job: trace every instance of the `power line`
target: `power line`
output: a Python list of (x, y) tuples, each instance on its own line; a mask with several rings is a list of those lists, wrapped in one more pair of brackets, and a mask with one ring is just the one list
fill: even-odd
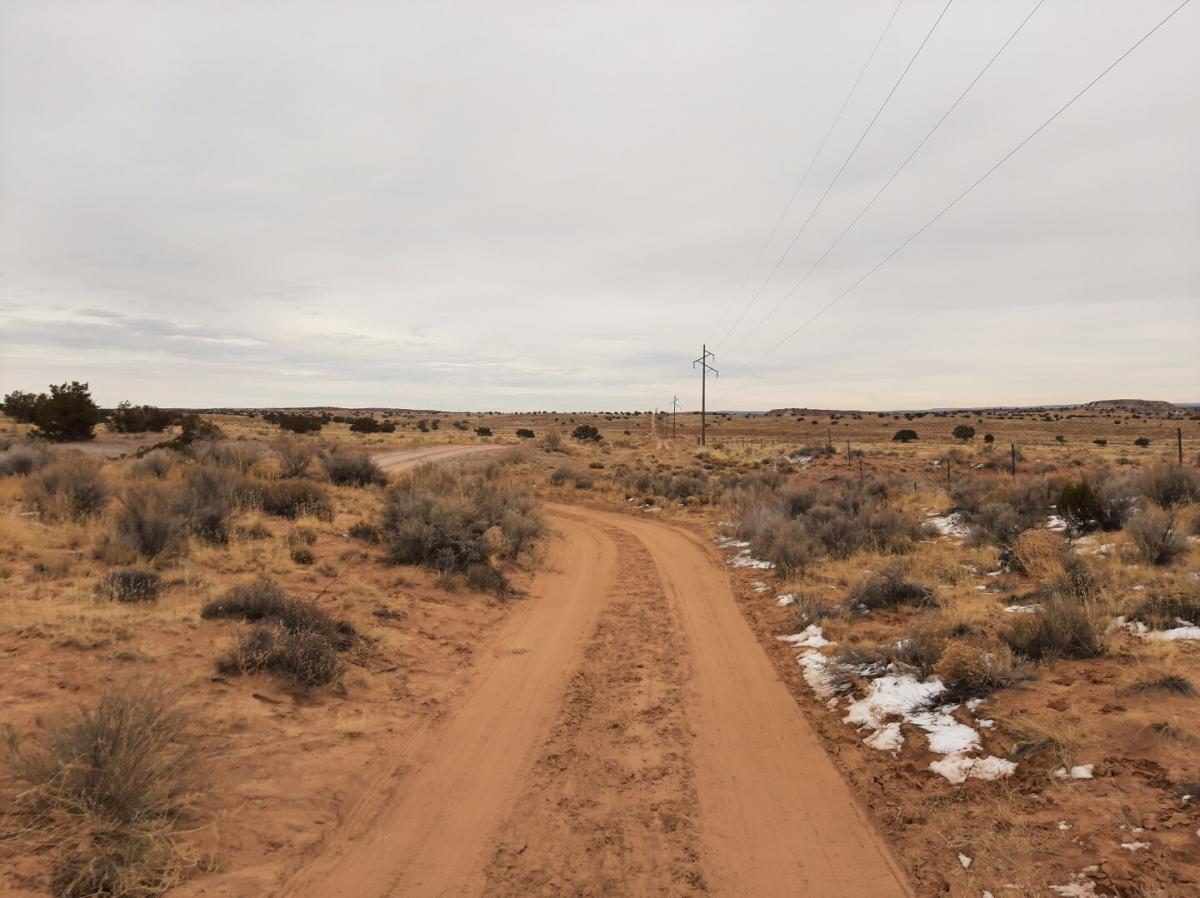
[(828, 129), (805, 169), (799, 182), (775, 222), (734, 295), (717, 321), (718, 327), (734, 307), (783, 222), (805, 184), (812, 169), (858, 88), (865, 73), (869, 67), (901, 8), (905, 0), (899, 0), (859, 72)]
[(952, 4), (955, 0), (948, 0), (887, 94), (877, 110), (819, 199), (813, 207), (785, 250), (743, 311), (722, 337), (716, 348), (723, 344), (740, 322), (750, 310), (781, 266), (807, 228), (873, 128), (875, 124), (930, 39)]
[(849, 287), (752, 361), (757, 361), (768, 355), (813, 322), (859, 286), (916, 239), (1054, 121), (1192, 1), (1183, 1), (1120, 55), (1034, 130), (1004, 155), (985, 172), (899, 245), (884, 257)]
[(763, 318), (758, 321), (730, 350), (734, 350), (745, 343), (766, 321), (770, 319), (787, 300), (824, 261), (895, 180), (960, 104), (1046, 1), (1039, 0), (959, 95), (886, 181), (829, 246), (812, 264), (799, 280), (785, 293)]

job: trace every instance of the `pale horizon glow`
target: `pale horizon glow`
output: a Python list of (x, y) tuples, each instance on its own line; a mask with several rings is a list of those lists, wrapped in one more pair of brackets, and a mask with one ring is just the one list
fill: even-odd
[[(716, 345), (752, 291), (724, 313), (896, 2), (841, 4), (254, 3), (223, 4), (0, 2), (0, 392), (80, 379), (106, 407), (123, 400), (176, 407), (316, 406), (579, 411), (699, 406), (700, 344)], [(708, 405), (732, 411), (793, 407), (873, 410), (1054, 405), (1123, 398), (1200, 402), (1200, 55), (1200, 5), (1189, 6), (902, 254), (774, 353), (761, 353), (848, 287), (1162, 18), (1178, 1), (1048, 0), (942, 128), (817, 272), (763, 325), (760, 321), (881, 185), (1037, 1), (956, 0), (831, 195), (738, 330), (718, 349)], [(945, 2), (908, 0), (754, 277), (758, 284), (836, 171)]]

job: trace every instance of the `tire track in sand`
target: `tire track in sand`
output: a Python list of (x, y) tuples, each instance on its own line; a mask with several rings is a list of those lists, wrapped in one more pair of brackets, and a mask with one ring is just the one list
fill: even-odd
[(321, 853), (284, 883), (276, 894), (293, 898), (365, 898), (475, 895), (481, 892), (486, 849), (498, 824), (508, 815), (553, 720), (570, 673), (577, 668), (585, 642), (609, 589), (617, 562), (612, 542), (592, 534), (590, 527), (568, 519), (555, 520), (564, 538), (552, 544), (546, 571), (504, 625), (489, 658), (481, 663), (464, 693), (442, 720), (425, 727), (393, 750), (393, 763), (376, 775)]
[(737, 607), (723, 560), (712, 545), (681, 529), (628, 515), (574, 506), (556, 506), (558, 515), (597, 527), (614, 526), (636, 537), (648, 550), (682, 627), (691, 667), (690, 688), (686, 690), (687, 720), (693, 734), (697, 792), (699, 798), (700, 864), (713, 895), (746, 898), (910, 898), (912, 892), (884, 840), (823, 749)]
[(557, 898), (561, 896), (704, 896), (707, 892), (699, 862), (696, 827), (697, 802), (691, 744), (683, 698), (689, 670), (682, 633), (646, 548), (628, 532), (606, 525), (596, 530), (615, 543), (621, 567), (578, 670), (572, 677), (556, 723), (507, 822), (487, 872), (485, 894), (491, 898)]

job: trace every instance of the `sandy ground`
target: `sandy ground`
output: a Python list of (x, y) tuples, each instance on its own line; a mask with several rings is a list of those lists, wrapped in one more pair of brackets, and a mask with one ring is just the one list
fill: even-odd
[[(881, 898), (910, 894), (884, 843), (822, 749), (737, 608), (720, 557), (698, 538), (670, 526), (627, 515), (556, 505), (552, 517), (560, 534), (546, 573), (536, 578), (529, 597), (507, 622), (462, 696), (438, 722), (390, 746), (388, 763), (366, 788), (365, 796), (316, 855), (276, 893), (291, 896), (662, 895), (792, 896), (802, 894)], [(410, 764), (413, 772), (397, 780), (395, 770)]]

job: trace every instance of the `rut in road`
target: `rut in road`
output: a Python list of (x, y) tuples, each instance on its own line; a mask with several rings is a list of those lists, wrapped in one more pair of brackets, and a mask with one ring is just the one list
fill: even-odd
[(602, 533), (615, 543), (621, 566), (618, 575), (577, 673), (573, 675), (553, 730), (509, 819), (501, 828), (501, 840), (487, 871), (486, 895), (493, 898), (576, 895), (648, 896), (653, 895), (696, 896), (707, 894), (697, 848), (697, 799), (690, 748), (693, 741), (684, 710), (684, 690), (690, 671), (681, 630), (654, 571), (653, 562), (644, 546), (627, 532), (606, 525)]

